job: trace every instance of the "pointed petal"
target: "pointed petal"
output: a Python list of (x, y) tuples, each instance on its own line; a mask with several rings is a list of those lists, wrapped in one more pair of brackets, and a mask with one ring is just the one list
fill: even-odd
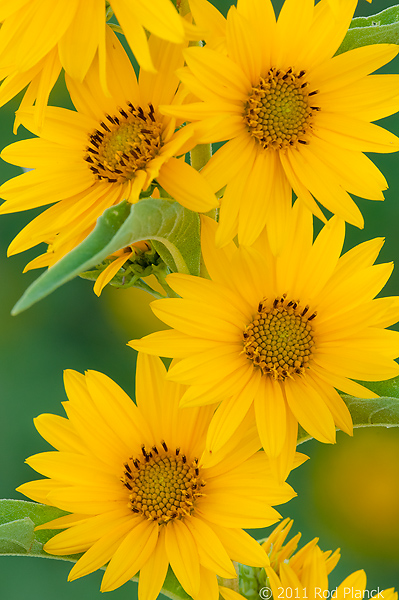
[(303, 426), (308, 433), (320, 441), (328, 443), (335, 443), (335, 425), (330, 411), (321, 397), (308, 381), (302, 380), (297, 378), (294, 382), (287, 379), (284, 383), (288, 404), (299, 423)]
[(111, 591), (122, 585), (137, 573), (149, 558), (155, 549), (158, 538), (158, 525), (153, 522), (141, 520), (124, 539), (115, 552), (108, 565), (102, 580), (101, 591)]
[(167, 574), (169, 563), (165, 546), (165, 528), (160, 528), (157, 544), (153, 552), (145, 564), (140, 568), (139, 587), (139, 596), (140, 600), (152, 600), (157, 598), (160, 593)]
[(234, 567), (223, 545), (211, 526), (204, 521), (193, 516), (184, 522), (192, 534), (196, 544), (201, 564), (206, 568), (223, 577), (228, 578), (234, 578), (236, 574)]
[(285, 443), (286, 431), (286, 412), (285, 401), (279, 383), (271, 380), (268, 376), (262, 378), (254, 403), (256, 419), (259, 434), (263, 448), (269, 457), (277, 457), (280, 453)]
[(175, 520), (166, 526), (165, 541), (166, 550), (170, 564), (177, 578), (184, 589), (188, 594), (194, 597), (199, 593), (200, 583), (199, 555), (194, 538), (184, 522)]

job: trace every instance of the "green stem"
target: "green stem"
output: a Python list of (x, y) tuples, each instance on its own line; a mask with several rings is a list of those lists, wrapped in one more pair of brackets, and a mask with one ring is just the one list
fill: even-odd
[[(157, 291), (152, 288), (141, 279), (134, 281), (131, 285), (127, 284), (123, 285), (124, 289), (128, 288), (129, 287), (134, 287), (142, 290), (147, 292), (157, 299), (163, 299), (164, 297), (161, 293)], [(120, 286), (116, 286), (114, 287), (118, 287)]]
[(173, 298), (179, 298), (179, 295), (175, 293), (173, 289), (168, 285), (166, 281), (165, 274), (159, 270), (155, 273), (154, 273), (157, 278), (158, 281), (162, 287), (165, 291), (168, 297)]

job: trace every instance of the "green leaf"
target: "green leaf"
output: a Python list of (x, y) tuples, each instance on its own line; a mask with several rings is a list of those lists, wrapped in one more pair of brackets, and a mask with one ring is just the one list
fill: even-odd
[[(35, 532), (34, 529), (37, 526), (52, 520), (68, 513), (57, 508), (36, 503), (21, 500), (5, 499), (0, 499), (0, 554), (13, 555), (25, 555), (55, 558), (60, 557), (51, 556), (43, 551), (43, 545), (59, 531), (56, 530), (42, 530)], [(71, 557), (63, 557), (67, 560), (71, 560)], [(73, 560), (77, 560), (76, 556)]]
[(395, 5), (375, 15), (367, 17), (359, 17), (352, 20), (350, 27), (337, 53), (337, 55), (355, 48), (373, 44), (381, 44), (385, 43), (394, 44), (399, 44), (399, 6)]
[(28, 517), (0, 525), (0, 553), (5, 554), (14, 554), (29, 553), (34, 540), (34, 522)]
[(106, 210), (98, 220), (94, 229), (85, 240), (57, 263), (42, 274), (26, 291), (13, 309), (12, 314), (16, 315), (43, 298), (68, 281), (99, 264), (111, 254), (138, 241), (150, 240), (154, 247), (170, 270), (199, 276), (200, 264), (200, 223), (198, 214), (189, 210), (170, 200), (149, 198), (132, 205), (125, 201)]
[[(359, 382), (365, 384), (376, 393), (390, 393), (375, 399), (365, 399), (357, 398), (347, 395), (341, 395), (351, 414), (354, 428), (375, 426), (392, 427), (399, 427), (399, 377), (388, 381), (378, 382)], [(313, 438), (301, 427), (299, 427), (297, 444), (300, 444)]]

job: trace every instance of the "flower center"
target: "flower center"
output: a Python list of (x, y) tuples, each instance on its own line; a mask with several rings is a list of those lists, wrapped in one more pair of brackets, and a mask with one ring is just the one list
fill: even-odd
[(312, 98), (318, 91), (307, 92), (308, 84), (304, 79), (305, 71), (295, 74), (290, 67), (287, 71), (271, 68), (265, 78), (261, 77), (258, 85), (252, 88), (252, 92), (245, 105), (244, 119), (249, 129), (250, 134), (257, 139), (263, 148), (284, 149), (291, 146), (295, 146), (299, 143), (308, 144), (313, 111), (319, 110), (318, 106), (311, 106)]
[(247, 356), (253, 363), (255, 367), (259, 367), (264, 375), (270, 375), (276, 380), (283, 380), (294, 375), (302, 375), (309, 364), (314, 344), (314, 334), (312, 321), (316, 316), (316, 311), (309, 315), (309, 306), (301, 309), (298, 302), (291, 301), (287, 302), (285, 294), (282, 298), (277, 298), (272, 302), (268, 302), (266, 298), (258, 305), (258, 313), (252, 322), (248, 325), (243, 333), (244, 343), (244, 350)]
[(197, 458), (189, 464), (185, 455), (180, 453), (180, 447), (173, 453), (169, 451), (164, 440), (160, 450), (154, 445), (149, 452), (142, 445), (142, 456), (130, 459), (124, 466), (124, 476), (121, 481), (129, 491), (129, 506), (133, 512), (141, 514), (150, 520), (156, 521), (160, 524), (164, 524), (173, 519), (188, 516), (194, 512), (196, 499), (202, 496), (202, 488), (205, 484), (200, 475), (200, 469)]
[(90, 169), (97, 179), (112, 182), (123, 183), (133, 178), (137, 170), (144, 169), (148, 163), (158, 154), (162, 144), (161, 135), (162, 125), (156, 119), (153, 105), (149, 104), (147, 110), (140, 107), (136, 108), (129, 102), (126, 110), (119, 108), (119, 114), (114, 116), (106, 115), (105, 122), (101, 122), (99, 127), (89, 137), (89, 143), (85, 159), (89, 164)]

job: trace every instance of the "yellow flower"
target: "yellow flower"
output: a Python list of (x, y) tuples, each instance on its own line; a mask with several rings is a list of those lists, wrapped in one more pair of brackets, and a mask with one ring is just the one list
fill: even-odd
[[(179, 72), (182, 82), (201, 101), (177, 107), (161, 107), (164, 113), (196, 122), (201, 143), (230, 140), (218, 150), (202, 170), (215, 192), (227, 185), (222, 202), (217, 244), (223, 246), (238, 233), (240, 243), (251, 245), (267, 224), (274, 248), (278, 251), (286, 215), (291, 205), (292, 190), (309, 209), (322, 220), (326, 220), (318, 203), (358, 227), (363, 227), (362, 214), (348, 192), (372, 200), (384, 200), (382, 190), (388, 188), (384, 176), (362, 152), (391, 152), (399, 150), (399, 138), (371, 122), (399, 110), (399, 75), (368, 75), (398, 54), (398, 45), (379, 44), (362, 47), (334, 57), (347, 30), (357, 2), (350, 0), (340, 3), (338, 16), (334, 16), (327, 0), (322, 0), (314, 7), (314, 0), (286, 0), (277, 21), (270, 0), (244, 0), (228, 10), (225, 47), (191, 47), (184, 52), (188, 67)], [(214, 45), (216, 23), (213, 19), (211, 30)]]
[[(361, 569), (348, 576), (335, 590), (329, 590), (328, 576), (335, 567), (341, 557), (338, 549), (331, 555), (331, 551), (323, 552), (317, 544), (318, 538), (312, 540), (298, 551), (296, 551), (300, 533), (284, 547), (284, 540), (294, 521), (287, 519), (281, 523), (263, 545), (264, 549), (270, 556), (271, 565), (266, 567), (267, 583), (270, 587), (274, 598), (281, 598), (287, 600), (293, 597), (314, 600), (318, 598), (331, 598), (335, 600), (361, 600), (364, 596), (367, 581), (365, 572)], [(392, 588), (383, 591), (375, 590), (371, 598), (378, 598), (382, 600), (397, 600), (398, 595)]]
[[(30, 84), (22, 105), (32, 105), (36, 98), (36, 124), (41, 124), (48, 97), (63, 67), (72, 78), (82, 82), (98, 52), (99, 59), (99, 74), (103, 89), (107, 91), (107, 73), (105, 61), (106, 47), (106, 8), (103, 0), (17, 0), (11, 3), (7, 0), (0, 0), (0, 79), (4, 79), (0, 89), (0, 105), (4, 104)], [(156, 71), (144, 28), (161, 38), (180, 45), (192, 31), (192, 27), (180, 17), (169, 0), (153, 0), (150, 4), (139, 0), (111, 0), (110, 4), (139, 64), (146, 70)]]
[[(270, 560), (270, 569), (279, 575), (281, 571), (282, 565), (288, 565), (298, 576), (301, 575), (304, 564), (308, 565), (309, 561), (308, 557), (312, 554), (314, 548), (317, 546), (318, 538), (315, 538), (297, 552), (298, 544), (301, 537), (301, 533), (299, 533), (286, 543), (286, 539), (291, 529), (294, 522), (292, 519), (286, 518), (278, 524), (271, 534), (262, 545)], [(331, 551), (321, 552), (323, 566), (326, 576), (335, 568), (340, 558), (340, 551), (336, 550), (333, 554)]]
[(265, 231), (255, 246), (236, 248), (232, 242), (223, 249), (215, 246), (216, 223), (202, 216), (202, 249), (205, 264), (211, 280), (179, 274), (169, 275), (165, 280), (181, 298), (157, 300), (151, 306), (156, 316), (175, 329), (155, 333), (129, 343), (133, 348), (147, 352), (182, 359), (169, 370), (169, 378), (191, 386), (182, 398), (181, 406), (192, 406), (223, 401), (210, 426), (206, 447), (215, 451), (236, 431), (253, 403), (258, 430), (264, 449), (270, 457), (276, 457), (283, 451), (294, 452), (298, 421), (312, 437), (324, 442), (335, 442), (335, 426), (349, 434), (353, 433), (350, 412), (335, 388), (357, 397), (372, 398), (376, 395), (351, 378), (369, 381), (388, 379), (399, 374), (399, 366), (393, 359), (399, 355), (399, 332), (383, 329), (399, 319), (399, 297), (373, 299), (385, 284), (393, 268), (392, 264), (373, 265), (383, 243), (379, 238), (361, 244), (340, 257), (345, 235), (345, 222), (335, 216), (325, 225), (313, 243), (312, 214), (297, 201), (286, 218), (284, 244), (277, 258), (272, 251)]
[[(329, 590), (328, 576), (337, 564), (340, 558), (339, 550), (322, 552), (317, 544), (318, 538), (314, 539), (297, 551), (300, 533), (286, 544), (284, 544), (287, 535), (294, 521), (285, 518), (278, 526), (262, 546), (270, 559), (270, 566), (266, 566), (266, 574), (263, 570), (244, 568), (246, 573), (241, 573), (240, 587), (244, 589), (248, 587), (251, 592), (259, 594), (260, 598), (291, 600), (295, 598), (313, 600), (330, 598), (334, 600), (361, 600), (364, 596), (366, 585), (366, 576), (363, 570), (357, 571), (349, 576), (335, 589)], [(377, 598), (381, 600), (397, 600), (398, 595), (393, 588), (381, 591), (377, 590), (368, 590), (366, 598)], [(227, 587), (223, 587), (219, 590), (225, 600), (243, 600), (247, 597), (233, 591)]]
[(205, 436), (214, 407), (179, 409), (178, 405), (185, 388), (165, 380), (166, 371), (160, 359), (139, 354), (136, 377), (137, 407), (114, 382), (100, 372), (88, 371), (85, 376), (73, 371), (65, 371), (65, 384), (69, 401), (63, 404), (68, 418), (45, 414), (34, 420), (37, 430), (57, 451), (38, 454), (26, 460), (30, 466), (48, 478), (24, 484), (17, 489), (33, 500), (52, 505), (72, 513), (39, 527), (45, 529), (67, 529), (51, 538), (44, 547), (48, 553), (58, 555), (84, 553), (72, 569), (68, 578), (72, 580), (92, 572), (108, 563), (101, 587), (102, 591), (114, 590), (139, 572), (139, 600), (156, 600), (170, 565), (185, 591), (196, 600), (218, 600), (217, 575), (230, 578), (236, 577), (231, 559), (256, 566), (267, 566), (268, 559), (258, 543), (241, 528), (265, 527), (276, 521), (280, 515), (269, 505), (286, 502), (295, 495), (288, 484), (278, 484), (272, 476), (267, 456), (259, 450), (260, 442), (252, 427), (244, 428), (234, 441), (212, 457), (205, 452)]
[[(0, 208), (0, 214), (25, 210), (58, 201), (34, 220), (11, 242), (9, 254), (20, 252), (42, 242), (52, 242), (54, 255), (60, 256), (65, 253), (63, 249), (75, 245), (90, 232), (99, 216), (109, 207), (125, 199), (133, 203), (138, 201), (140, 192), (148, 188), (154, 179), (173, 197), (182, 204), (195, 202), (196, 210), (208, 211), (217, 201), (209, 186), (199, 173), (182, 160), (173, 157), (183, 154), (195, 144), (192, 126), (176, 129), (176, 118), (159, 115), (158, 104), (168, 102), (179, 102), (178, 80), (173, 71), (183, 62), (181, 47), (152, 36), (149, 41), (158, 69), (156, 74), (141, 71), (138, 81), (128, 57), (112, 31), (108, 30), (107, 51), (110, 97), (102, 93), (96, 59), (82, 84), (67, 77), (68, 89), (78, 112), (50, 106), (40, 137), (15, 143), (3, 149), (2, 158), (13, 164), (34, 169), (8, 181), (0, 187), (0, 194), (6, 201)], [(32, 108), (17, 112), (24, 126), (37, 135)]]

